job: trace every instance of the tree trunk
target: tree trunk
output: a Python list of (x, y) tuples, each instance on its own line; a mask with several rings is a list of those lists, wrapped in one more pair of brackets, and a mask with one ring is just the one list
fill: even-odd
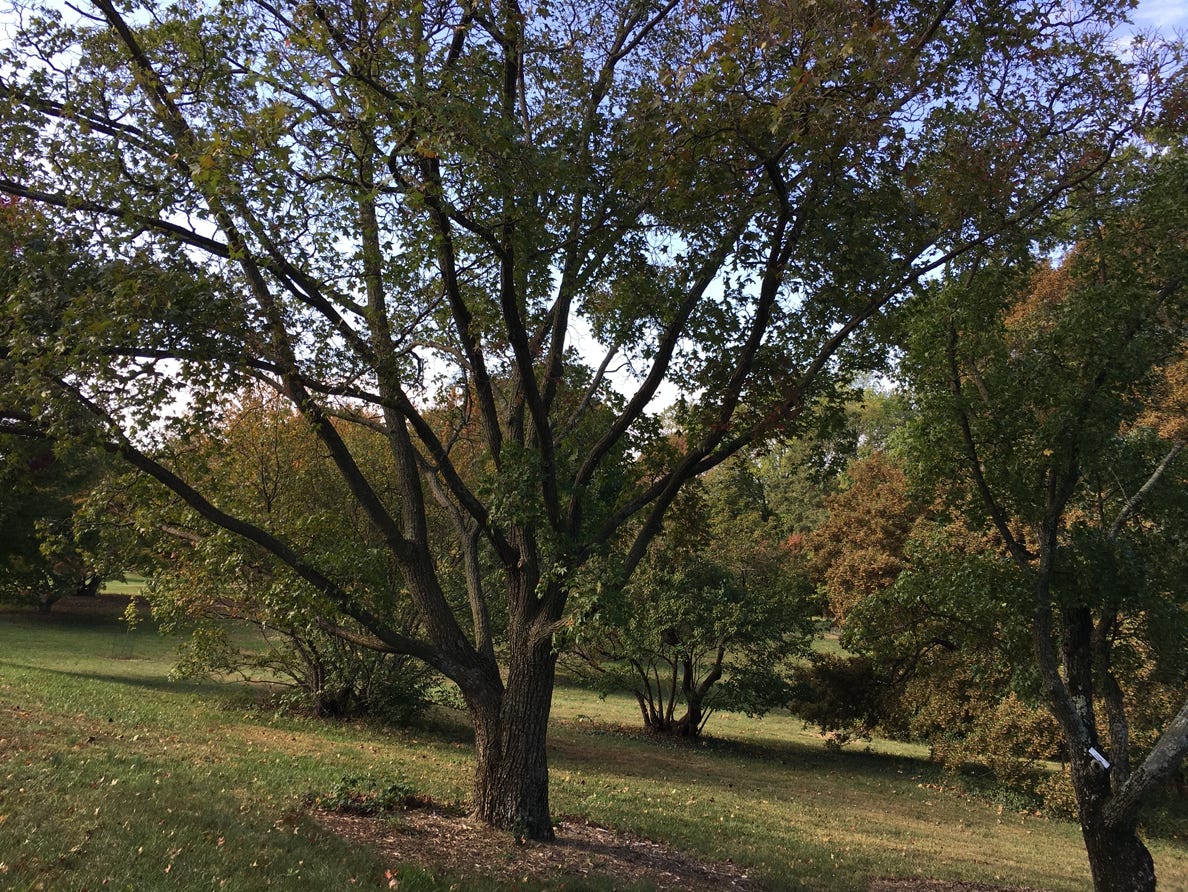
[(688, 698), (685, 715), (675, 723), (672, 729), (678, 736), (688, 738), (695, 738), (699, 736), (701, 730), (704, 714), (700, 697), (695, 695)]
[(510, 831), (519, 838), (551, 841), (554, 837), (549, 807), (546, 740), (555, 670), (555, 656), (547, 641), (518, 654), (513, 653), (509, 666), (506, 688), (499, 683), (497, 671), (481, 691), (467, 693), (476, 739), (476, 770), (473, 793), (473, 813), (475, 817), (497, 828)]
[(1156, 888), (1156, 877), (1152, 858), (1133, 825), (1125, 827), (1111, 826), (1100, 820), (1089, 824), (1082, 823), (1083, 834), (1096, 892), (1153, 892)]
[(1106, 816), (1112, 796), (1110, 775), (1086, 758), (1073, 756), (1072, 781), (1077, 801), (1083, 837), (1092, 874), (1095, 892), (1155, 892), (1156, 880), (1153, 859), (1137, 833), (1137, 824), (1133, 818), (1109, 821)]
[(83, 579), (78, 585), (75, 592), (75, 596), (80, 597), (97, 597), (103, 579), (97, 575), (90, 575)]

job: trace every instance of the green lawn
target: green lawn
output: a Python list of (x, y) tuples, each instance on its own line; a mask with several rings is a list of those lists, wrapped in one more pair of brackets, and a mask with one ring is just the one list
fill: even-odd
[(101, 588), (101, 593), (113, 595), (139, 595), (147, 581), (144, 577), (128, 574), (123, 581), (115, 580), (105, 580)]
[[(471, 753), (465, 729), (446, 716), (417, 730), (392, 731), (284, 717), (254, 707), (242, 686), (168, 681), (173, 645), (144, 624), (132, 632), (108, 617), (0, 612), (0, 890), (212, 890), (389, 888), (379, 857), (320, 831), (306, 815), (303, 794), (332, 789), (344, 775), (401, 778), (438, 799), (464, 801), (470, 783)], [(579, 687), (558, 689), (551, 755), (553, 810), (625, 828), (703, 855), (743, 862), (774, 889), (865, 889), (873, 878), (924, 876), (1068, 890), (1085, 889), (1089, 879), (1077, 828), (970, 799), (949, 788), (915, 748), (877, 742), (867, 751), (831, 752), (790, 716), (755, 722), (735, 715), (715, 715), (708, 726), (715, 739), (694, 747), (665, 744), (633, 733), (639, 714), (630, 698), (600, 699)], [(1188, 890), (1188, 851), (1181, 840), (1152, 841), (1162, 890)], [(416, 871), (401, 871), (400, 889), (493, 889), (479, 877), (435, 881)]]

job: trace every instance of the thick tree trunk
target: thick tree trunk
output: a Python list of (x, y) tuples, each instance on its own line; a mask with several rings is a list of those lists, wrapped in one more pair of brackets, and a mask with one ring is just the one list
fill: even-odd
[(1033, 640), (1038, 663), (1049, 697), (1049, 704), (1069, 746), (1072, 781), (1095, 892), (1154, 892), (1156, 885), (1153, 858), (1137, 834), (1137, 825), (1133, 810), (1110, 820), (1111, 802), (1115, 797), (1112, 776), (1088, 753), (1089, 747), (1100, 748), (1095, 732), (1097, 724), (1094, 709), (1092, 614), (1086, 607), (1070, 608), (1060, 612), (1059, 640), (1065, 678), (1061, 678), (1051, 646), (1053, 639), (1050, 587), (1055, 540), (1052, 532), (1041, 555)]
[(554, 838), (549, 806), (546, 740), (555, 671), (555, 656), (548, 641), (511, 658), (506, 688), (493, 679), (482, 691), (467, 694), (476, 736), (476, 768), (472, 803), (473, 813), (478, 819), (523, 838), (548, 841)]
[(1116, 809), (1111, 808), (1116, 798), (1110, 774), (1084, 754), (1074, 754), (1072, 765), (1072, 782), (1077, 801), (1081, 827), (1096, 892), (1154, 892), (1156, 885), (1155, 871), (1152, 857), (1137, 833), (1137, 823), (1132, 813), (1119, 819)]
[(701, 698), (696, 696), (689, 698), (685, 715), (675, 723), (672, 730), (680, 737), (695, 738), (699, 736), (702, 726), (702, 722), (704, 715)]
[(1083, 834), (1096, 892), (1155, 892), (1156, 880), (1153, 860), (1147, 848), (1139, 837), (1133, 825), (1121, 827), (1098, 820), (1082, 824)]

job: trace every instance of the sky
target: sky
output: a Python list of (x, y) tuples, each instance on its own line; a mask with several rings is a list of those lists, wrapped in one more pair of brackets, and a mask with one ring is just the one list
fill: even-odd
[(1132, 17), (1136, 25), (1141, 28), (1159, 28), (1166, 32), (1179, 31), (1184, 32), (1188, 31), (1188, 3), (1183, 0), (1140, 0), (1137, 8), (1133, 13)]

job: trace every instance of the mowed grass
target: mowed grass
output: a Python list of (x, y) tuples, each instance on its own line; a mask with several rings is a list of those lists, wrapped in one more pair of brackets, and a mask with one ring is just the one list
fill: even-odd
[(140, 594), (147, 582), (144, 577), (129, 573), (123, 580), (105, 580), (101, 588), (102, 593), (110, 595), (123, 595), (127, 596)]
[[(132, 632), (110, 617), (0, 613), (0, 890), (130, 890), (387, 889), (392, 865), (321, 830), (309, 817), (305, 793), (332, 790), (344, 776), (370, 777), (383, 784), (399, 778), (440, 800), (463, 802), (468, 792), (473, 761), (467, 730), (447, 714), (417, 729), (392, 731), (279, 716), (255, 707), (242, 685), (171, 682), (172, 644), (144, 624)], [(1088, 887), (1088, 873), (1077, 827), (962, 797), (911, 747), (877, 743), (867, 751), (830, 752), (793, 717), (771, 717), (760, 722), (724, 713), (711, 718), (712, 741), (692, 746), (666, 744), (635, 733), (639, 714), (629, 697), (600, 699), (579, 687), (561, 687), (555, 700), (550, 756), (553, 811), (639, 832), (706, 857), (731, 858), (772, 889), (866, 889), (874, 878), (920, 876), (1074, 891)], [(1177, 841), (1153, 841), (1161, 889), (1188, 889), (1188, 851)], [(399, 889), (503, 889), (480, 877), (432, 877), (400, 867)], [(615, 889), (612, 878), (600, 883), (526, 883), (516, 889)]]

